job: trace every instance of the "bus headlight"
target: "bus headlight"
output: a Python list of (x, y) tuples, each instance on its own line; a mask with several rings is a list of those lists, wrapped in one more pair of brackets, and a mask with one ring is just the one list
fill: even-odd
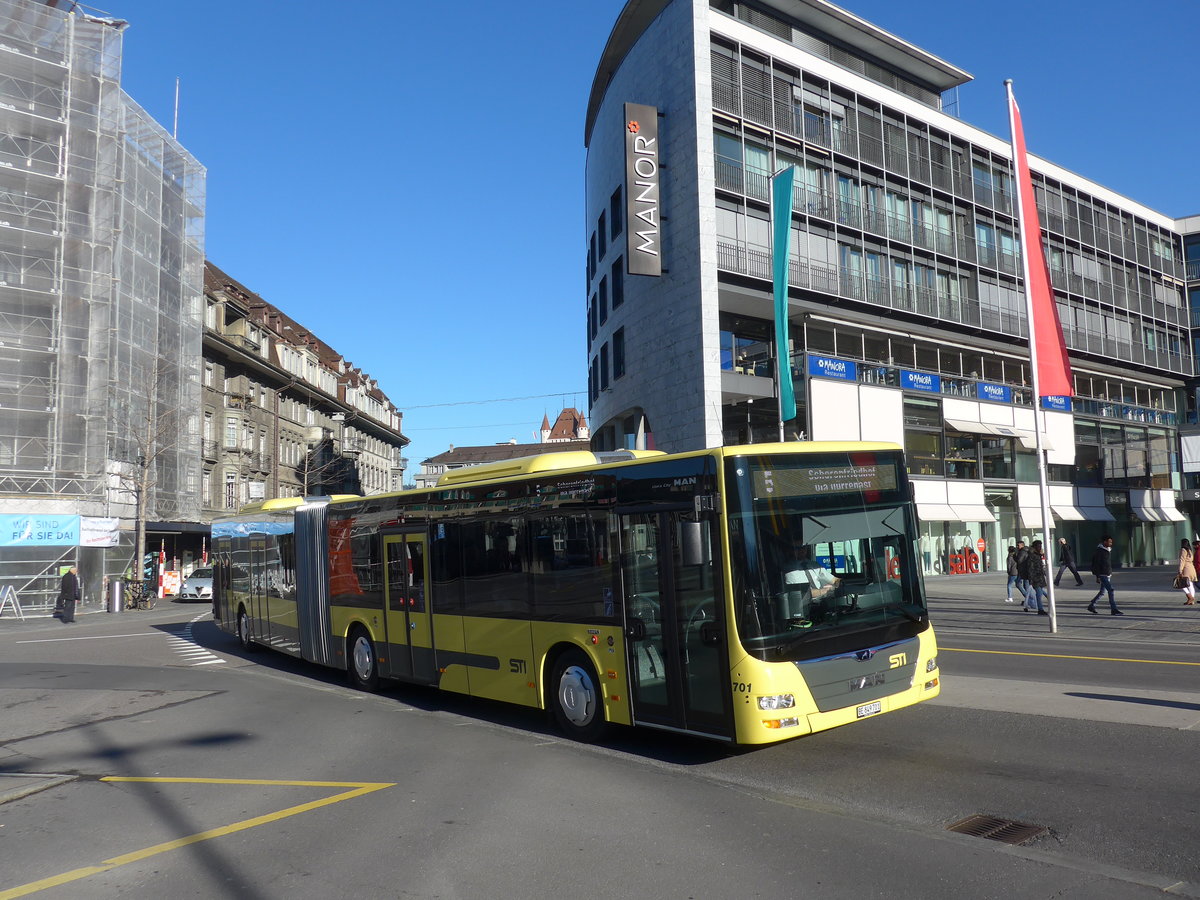
[(757, 699), (760, 710), (774, 710), (791, 708), (795, 706), (795, 699), (793, 694), (780, 694), (782, 695), (760, 696)]
[(937, 657), (933, 656), (927, 661), (927, 665), (926, 669), (927, 673), (933, 671), (938, 668)]

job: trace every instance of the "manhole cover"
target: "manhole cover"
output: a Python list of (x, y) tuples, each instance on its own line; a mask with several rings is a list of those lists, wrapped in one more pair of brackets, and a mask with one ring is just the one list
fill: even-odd
[(963, 819), (948, 826), (946, 830), (970, 835), (1013, 845), (1025, 844), (1049, 832), (1048, 827), (1013, 821), (997, 817), (977, 814)]

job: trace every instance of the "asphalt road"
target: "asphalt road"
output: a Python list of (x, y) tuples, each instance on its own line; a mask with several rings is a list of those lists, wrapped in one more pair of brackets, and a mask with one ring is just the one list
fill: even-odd
[[(1200, 818), (1192, 764), (1198, 757), (1200, 647), (1185, 609), (1153, 595), (1158, 573), (1145, 573), (1150, 588), (1139, 598), (1130, 583), (1125, 619), (1063, 612), (1055, 635), (1041, 619), (995, 601), (990, 583), (929, 583), (944, 675), (943, 697), (922, 706), (788, 743), (746, 752), (654, 732), (622, 730), (604, 747), (586, 747), (563, 740), (534, 712), (403, 686), (375, 696), (353, 692), (337, 674), (268, 653), (243, 655), (196, 605), (117, 615), (82, 615), (78, 624), (0, 621), (0, 851), (0, 900), (12, 897), (416, 897), (1004, 897), (1129, 898), (1162, 894), (1200, 896)], [(949, 832), (945, 826), (975, 813), (1046, 826), (1050, 833), (1021, 848)]]

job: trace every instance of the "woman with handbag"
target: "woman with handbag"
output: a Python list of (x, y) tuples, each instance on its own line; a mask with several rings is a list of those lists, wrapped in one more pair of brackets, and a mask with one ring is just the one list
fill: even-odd
[(1182, 591), (1186, 597), (1185, 605), (1195, 605), (1195, 583), (1197, 579), (1193, 550), (1190, 542), (1185, 538), (1181, 542), (1178, 573), (1175, 579), (1174, 586)]

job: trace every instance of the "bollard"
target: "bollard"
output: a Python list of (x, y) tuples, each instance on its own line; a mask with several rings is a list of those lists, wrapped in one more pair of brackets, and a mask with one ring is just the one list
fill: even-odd
[(124, 582), (119, 579), (113, 579), (109, 584), (109, 591), (107, 599), (107, 613), (119, 613), (123, 611), (124, 605)]

